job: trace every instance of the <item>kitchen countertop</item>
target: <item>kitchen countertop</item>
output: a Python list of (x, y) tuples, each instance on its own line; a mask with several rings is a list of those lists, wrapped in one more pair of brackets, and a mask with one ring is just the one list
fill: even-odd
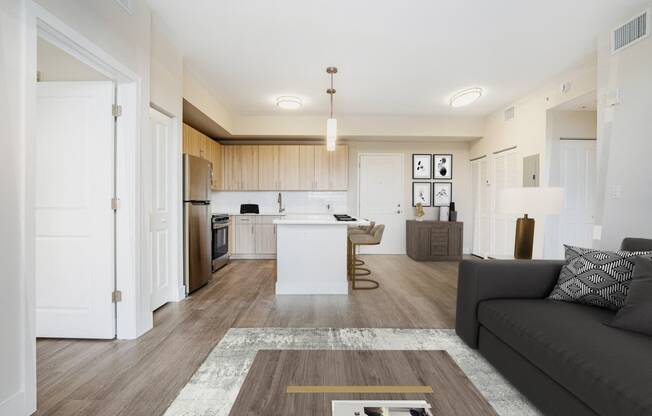
[(289, 215), (285, 213), (271, 212), (262, 212), (258, 214), (250, 213), (246, 214), (236, 213), (229, 213), (226, 215), (233, 216), (284, 216)]
[(310, 225), (337, 225), (358, 226), (369, 225), (369, 221), (362, 219), (358, 219), (355, 221), (337, 221), (332, 214), (287, 214), (281, 219), (273, 220), (274, 224), (281, 225), (299, 225), (303, 224)]

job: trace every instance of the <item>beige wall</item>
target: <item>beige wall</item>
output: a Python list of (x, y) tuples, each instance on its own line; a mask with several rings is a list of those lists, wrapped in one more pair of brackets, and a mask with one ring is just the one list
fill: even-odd
[[(412, 153), (453, 154), (453, 185), (452, 192), (453, 200), (459, 213), (458, 220), (464, 222), (464, 252), (469, 253), (472, 246), (473, 209), (471, 187), (471, 171), (469, 157), (469, 142), (350, 142), (349, 147), (349, 181), (348, 196), (349, 212), (358, 213), (358, 154), (363, 153), (400, 153), (404, 155), (404, 185), (403, 206), (405, 210), (407, 219), (415, 219), (415, 210), (412, 206), (412, 181), (418, 181), (412, 179)], [(438, 219), (438, 208), (426, 208), (426, 219)]]
[(224, 106), (206, 87), (206, 83), (185, 65), (183, 73), (183, 97), (197, 108), (227, 131), (231, 133), (234, 129), (232, 115)]
[(151, 42), (150, 83), (150, 100), (157, 107), (163, 110), (169, 114), (181, 119), (182, 115), (183, 85), (183, 55), (180, 49), (167, 34), (168, 30), (156, 15), (152, 15), (151, 22)]
[[(549, 135), (547, 114), (550, 109), (596, 90), (596, 66), (594, 58), (590, 58), (580, 65), (556, 77), (535, 91), (514, 103), (515, 109), (515, 118), (505, 122), (503, 109), (487, 117), (485, 127), (484, 137), (472, 143), (470, 150), (470, 158), (485, 156), (491, 157), (494, 152), (516, 146), (516, 153), (519, 159), (518, 177), (521, 177), (522, 165), (522, 157), (539, 153), (541, 162), (540, 169), (541, 186), (547, 186), (549, 174), (548, 163), (548, 139)], [(544, 257), (544, 241), (545, 219), (537, 219), (533, 257)], [(565, 82), (569, 82), (571, 86), (570, 92), (561, 93), (561, 85)]]
[[(602, 240), (595, 242), (596, 246), (611, 249), (617, 248), (623, 238), (628, 236), (652, 238), (652, 221), (650, 215), (652, 204), (652, 166), (650, 162), (652, 148), (652, 36), (613, 55), (610, 50), (610, 32), (604, 32), (598, 41), (598, 186), (597, 223), (602, 225)], [(616, 89), (620, 91), (621, 103), (610, 108), (606, 103), (605, 98), (608, 93)], [(615, 27), (625, 22), (613, 22)], [(652, 2), (648, 2), (648, 7), (652, 7)]]
[(55, 81), (93, 81), (108, 80), (107, 77), (55, 46), (44, 40), (40, 37), (37, 41), (37, 68), (42, 82)]

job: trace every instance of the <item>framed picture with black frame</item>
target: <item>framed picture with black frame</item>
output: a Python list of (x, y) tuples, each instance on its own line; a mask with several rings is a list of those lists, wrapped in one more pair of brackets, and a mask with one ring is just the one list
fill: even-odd
[(417, 203), (421, 203), (423, 207), (432, 207), (431, 182), (412, 182), (412, 206), (416, 207)]
[(432, 154), (412, 154), (412, 179), (432, 179)]
[(432, 182), (433, 192), (432, 191), (433, 196), (434, 206), (437, 207), (449, 207), (452, 200), (452, 182)]
[(433, 179), (438, 180), (445, 180), (443, 179), (451, 180), (453, 177), (453, 154), (433, 154)]

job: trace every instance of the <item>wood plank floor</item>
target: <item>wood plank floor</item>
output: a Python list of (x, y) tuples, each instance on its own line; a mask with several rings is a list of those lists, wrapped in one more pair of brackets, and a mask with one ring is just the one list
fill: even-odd
[(450, 328), (454, 326), (457, 262), (427, 263), (415, 262), (405, 256), (362, 256), (381, 285), (380, 289), (369, 291), (354, 291), (348, 296), (274, 296), (275, 262), (270, 260), (248, 260), (234, 261), (219, 271), (208, 285), (184, 301), (165, 305), (154, 313), (154, 329), (135, 341), (39, 340), (37, 344), (38, 415), (161, 415), (213, 348), (231, 327), (339, 327), (422, 328)]

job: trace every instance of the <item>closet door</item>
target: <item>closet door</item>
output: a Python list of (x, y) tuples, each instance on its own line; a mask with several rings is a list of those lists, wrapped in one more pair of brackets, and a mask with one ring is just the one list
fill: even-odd
[(502, 190), (508, 188), (520, 187), (522, 182), (516, 149), (495, 154), (493, 158), (492, 169), (493, 184), (492, 185), (492, 210), (493, 214), (492, 223), (492, 243), (490, 252), (494, 255), (505, 256), (513, 254), (514, 250), (516, 219), (524, 214), (519, 215), (505, 214), (496, 212), (496, 202)]

